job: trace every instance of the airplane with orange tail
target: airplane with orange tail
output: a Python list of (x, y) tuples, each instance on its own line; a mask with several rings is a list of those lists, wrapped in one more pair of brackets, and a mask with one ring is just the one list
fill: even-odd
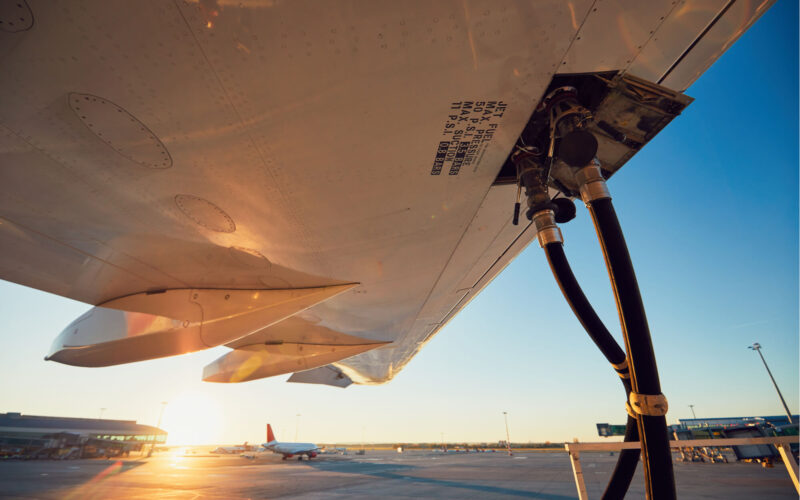
[(303, 455), (307, 456), (309, 459), (317, 456), (319, 451), (319, 447), (312, 443), (279, 442), (276, 439), (270, 424), (267, 424), (267, 442), (262, 445), (264, 449), (283, 455), (283, 461), (296, 455), (298, 460), (302, 460)]

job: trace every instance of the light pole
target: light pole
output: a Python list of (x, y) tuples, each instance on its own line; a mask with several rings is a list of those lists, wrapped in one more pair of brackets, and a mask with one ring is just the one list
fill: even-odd
[(761, 352), (761, 348), (760, 344), (756, 342), (752, 346), (748, 346), (748, 349), (755, 350), (759, 355), (779, 396), (782, 404), (786, 412), (788, 418), (789, 424), (794, 423), (792, 415), (772, 374)]
[[(160, 402), (161, 406), (156, 428), (160, 429), (161, 424), (163, 415), (165, 408), (168, 403), (165, 401)], [(155, 445), (155, 440), (156, 436), (154, 434), (150, 449), (147, 456), (149, 457), (152, 455)]]
[(160, 428), (165, 408), (168, 403), (169, 402), (163, 401), (159, 404), (161, 404), (161, 408), (159, 416), (157, 423), (157, 428)]
[(509, 433), (507, 418), (507, 412), (504, 411), (503, 414), (504, 416), (507, 439), (506, 444), (507, 442), (507, 446), (508, 456), (512, 456)]
[(694, 406), (695, 405), (692, 404), (688, 405), (691, 410), (692, 414), (693, 414), (693, 418), (696, 420), (697, 417), (696, 416), (694, 409), (693, 410)]
[(102, 419), (103, 415), (103, 414), (107, 408), (100, 408), (99, 420), (100, 419)]
[(299, 422), (301, 415), (302, 414), (296, 414), (296, 427), (295, 442), (299, 441), (298, 440), (299, 426)]

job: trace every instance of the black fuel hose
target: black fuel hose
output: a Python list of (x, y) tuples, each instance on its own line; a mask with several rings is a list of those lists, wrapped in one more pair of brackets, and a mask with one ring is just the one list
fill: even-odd
[[(624, 498), (628, 490), (640, 458), (641, 452), (640, 448), (634, 449), (625, 449), (621, 450), (616, 464), (601, 500), (620, 500)], [(628, 415), (626, 423), (626, 427), (623, 442), (635, 442), (639, 441), (638, 425), (636, 418)], [(622, 380), (625, 390), (627, 399), (632, 389), (630, 378), (623, 378)]]
[[(641, 449), (625, 449), (621, 450), (614, 470), (610, 478), (605, 491), (602, 497), (603, 500), (615, 500), (624, 498), (628, 490), (640, 458)], [(635, 417), (627, 416), (626, 429), (623, 442), (635, 442), (639, 440), (637, 421)]]
[[(642, 299), (631, 260), (617, 216), (610, 198), (600, 198), (587, 202), (607, 265), (619, 313), (627, 352), (633, 392), (645, 395), (661, 395), (661, 389), (652, 342)], [(676, 498), (672, 458), (665, 416), (639, 415), (637, 421), (642, 448), (647, 498), (651, 500), (672, 499)]]
[(589, 302), (582, 290), (567, 260), (562, 243), (554, 242), (544, 245), (544, 251), (552, 272), (564, 296), (573, 312), (590, 337), (611, 364), (616, 365), (623, 364), (626, 358), (625, 353), (610, 333)]
[[(546, 243), (543, 248), (554, 277), (573, 312), (592, 340), (612, 365), (619, 365), (625, 362), (626, 355), (597, 314), (586, 297), (577, 281), (566, 257), (562, 243), (557, 242)], [(612, 500), (624, 498), (636, 469), (640, 455), (640, 449), (621, 450), (616, 466), (602, 498), (608, 500)], [(638, 441), (638, 429), (636, 419), (628, 416), (624, 441), (629, 442)], [(627, 398), (631, 390), (630, 378), (622, 378)]]

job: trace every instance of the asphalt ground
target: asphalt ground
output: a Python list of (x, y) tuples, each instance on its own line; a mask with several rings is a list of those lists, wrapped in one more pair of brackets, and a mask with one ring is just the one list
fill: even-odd
[[(124, 460), (0, 461), (0, 497), (58, 499), (127, 498), (209, 499), (236, 498), (301, 498), (324, 499), (353, 498), (400, 498), (495, 499), (526, 498), (557, 500), (578, 498), (568, 456), (563, 452), (539, 452), (523, 453), (510, 457), (503, 453), (447, 453), (424, 451), (393, 452), (367, 450), (366, 455), (321, 455), (310, 461), (282, 460), (277, 455), (263, 455), (253, 459), (230, 456), (207, 455), (208, 448), (198, 448), (187, 453), (183, 450), (164, 452), (149, 458), (132, 458)], [(782, 463), (766, 470), (757, 464), (737, 463), (720, 464), (675, 462), (679, 498), (770, 499), (798, 499), (797, 494)], [(600, 498), (616, 458), (606, 453), (582, 453), (581, 457), (589, 498)], [(642, 471), (640, 466), (627, 498), (644, 498)]]

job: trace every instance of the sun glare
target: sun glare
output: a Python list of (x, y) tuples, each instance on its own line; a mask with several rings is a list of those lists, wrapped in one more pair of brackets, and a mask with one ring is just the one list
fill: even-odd
[(222, 415), (218, 404), (207, 395), (199, 391), (187, 391), (172, 399), (165, 408), (162, 424), (162, 428), (168, 432), (167, 445), (192, 445), (217, 443), (222, 427)]

